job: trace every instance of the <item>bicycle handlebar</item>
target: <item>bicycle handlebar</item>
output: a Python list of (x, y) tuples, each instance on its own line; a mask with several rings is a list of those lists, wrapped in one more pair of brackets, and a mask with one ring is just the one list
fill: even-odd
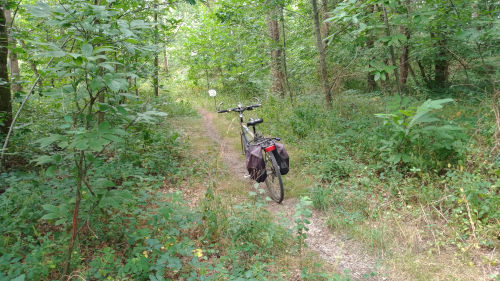
[(220, 110), (216, 111), (219, 113), (235, 112), (239, 112), (239, 113), (243, 112), (247, 110), (252, 110), (261, 106), (261, 104), (256, 104), (254, 105), (238, 107), (230, 109)]

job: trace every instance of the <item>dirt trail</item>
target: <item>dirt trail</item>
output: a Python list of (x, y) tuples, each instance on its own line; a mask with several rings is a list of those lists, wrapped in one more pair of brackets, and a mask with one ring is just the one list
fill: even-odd
[(213, 120), (215, 113), (209, 112), (203, 109), (198, 109), (199, 112), (203, 119), (204, 125), (206, 132), (207, 136), (211, 138), (214, 142), (218, 144), (220, 148), (219, 152), (223, 160), (233, 175), (237, 175), (243, 179), (246, 174), (246, 170), (245, 165), (241, 159), (241, 155), (232, 148), (228, 139), (220, 136), (216, 129), (214, 125)]
[[(309, 248), (315, 252), (326, 262), (336, 267), (339, 272), (347, 272), (352, 280), (368, 280), (372, 281), (387, 280), (399, 280), (394, 278), (389, 278), (379, 273), (379, 268), (377, 268), (377, 258), (373, 257), (363, 250), (360, 244), (354, 241), (334, 235), (326, 226), (325, 218), (318, 212), (314, 211), (308, 227), (309, 229), (306, 242)], [(246, 170), (243, 159), (239, 152), (236, 152), (230, 144), (235, 141), (219, 134), (214, 124), (215, 113), (209, 112), (203, 109), (198, 109), (199, 112), (203, 119), (206, 135), (211, 139), (218, 144), (220, 148), (219, 152), (227, 167), (229, 173), (240, 177), (240, 180), (251, 181), (245, 178)], [(283, 200), (282, 204), (278, 204), (271, 202), (267, 208), (276, 218), (277, 221), (285, 221), (292, 224), (297, 200), (294, 198)], [(292, 227), (292, 225), (287, 225), (287, 227)]]

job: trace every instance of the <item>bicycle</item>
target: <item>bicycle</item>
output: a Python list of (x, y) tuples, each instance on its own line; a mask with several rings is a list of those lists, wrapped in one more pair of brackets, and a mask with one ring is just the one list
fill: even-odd
[[(246, 154), (249, 146), (252, 145), (260, 145), (263, 153), (266, 169), (267, 176), (265, 182), (268, 192), (272, 200), (278, 203), (281, 203), (284, 197), (284, 189), (279, 165), (273, 152), (276, 148), (274, 141), (279, 141), (281, 138), (271, 137), (264, 137), (256, 131), (255, 126), (263, 122), (263, 118), (255, 119), (250, 118), (249, 122), (245, 123), (243, 117), (243, 113), (248, 110), (252, 110), (261, 106), (261, 104), (256, 104), (248, 106), (243, 106), (240, 102), (236, 108), (221, 110), (220, 108), (223, 103), (218, 104), (217, 113), (237, 112), (239, 115), (241, 131), (240, 135), (243, 154)], [(249, 129), (249, 127), (252, 127), (253, 131)]]

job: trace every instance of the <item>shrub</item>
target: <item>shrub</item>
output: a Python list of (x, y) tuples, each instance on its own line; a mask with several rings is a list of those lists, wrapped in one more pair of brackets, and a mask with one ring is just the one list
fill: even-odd
[(384, 119), (384, 130), (379, 134), (380, 152), (381, 159), (391, 164), (401, 167), (412, 167), (429, 170), (432, 169), (441, 169), (450, 163), (455, 163), (463, 158), (464, 152), (462, 141), (465, 138), (461, 128), (450, 123), (442, 120), (434, 114), (436, 111), (442, 109), (443, 105), (453, 101), (452, 99), (428, 100), (419, 106), (409, 106), (409, 99), (395, 96), (388, 106), (393, 111), (388, 114), (376, 114), (377, 117)]

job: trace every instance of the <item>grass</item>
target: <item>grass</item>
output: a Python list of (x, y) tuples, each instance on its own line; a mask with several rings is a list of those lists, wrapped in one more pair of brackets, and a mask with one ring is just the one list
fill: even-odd
[[(482, 250), (470, 245), (478, 245), (479, 240), (496, 242), (487, 227), (482, 231), (481, 238), (471, 240), (469, 219), (456, 220), (453, 214), (457, 207), (456, 202), (449, 202), (449, 185), (460, 184), (462, 178), (450, 179), (438, 175), (435, 171), (404, 174), (377, 160), (377, 147), (368, 147), (376, 136), (369, 134), (372, 127), (380, 124), (373, 114), (385, 111), (386, 98), (382, 96), (340, 95), (328, 113), (320, 104), (309, 110), (308, 104), (317, 104), (308, 97), (299, 102), (294, 109), (278, 101), (271, 99), (255, 112), (266, 120), (260, 127), (262, 131), (282, 137), (291, 158), (291, 172), (285, 177), (286, 199), (310, 194), (316, 208), (325, 212), (330, 227), (333, 231), (346, 234), (363, 243), (369, 251), (385, 256), (386, 265), (392, 268), (395, 276), (402, 271), (408, 271), (408, 280), (474, 280), (486, 276), (477, 270), (485, 264), (481, 262)], [(475, 138), (470, 140), (471, 148), (464, 163), (451, 165), (450, 170), (477, 173), (477, 167), (490, 165), (474, 160), (473, 155), (482, 158), (487, 157), (481, 153), (489, 144), (483, 132), (477, 133), (473, 125), (477, 120), (479, 128), (487, 128), (488, 118), (476, 118), (484, 109), (475, 105), (457, 104), (446, 108), (441, 114), (456, 122), (460, 122)], [(218, 118), (218, 131), (227, 133), (234, 149), (240, 150), (239, 137), (235, 117), (225, 114), (223, 118)], [(198, 97), (198, 103), (211, 106), (210, 100)], [(226, 98), (225, 104), (228, 108), (236, 99)], [(500, 259), (499, 255), (493, 255), (493, 264)], [(450, 262), (449, 254), (457, 257)], [(425, 270), (426, 262), (432, 270)]]
[[(249, 196), (249, 191), (254, 190), (253, 184), (233, 174), (234, 168), (228, 167), (220, 151), (222, 147), (204, 133), (206, 129), (200, 116), (183, 118), (173, 118), (173, 125), (183, 129), (187, 137), (189, 153), (187, 157), (197, 157), (204, 155), (200, 161), (206, 161), (205, 166), (201, 169), (205, 171), (196, 176), (195, 182), (191, 188), (203, 188), (208, 185), (207, 180), (213, 185), (213, 193), (220, 206), (224, 206), (225, 211), (220, 211), (218, 215), (227, 212), (219, 218), (219, 222), (229, 227), (236, 221), (242, 220), (237, 214), (240, 207), (250, 203), (255, 205), (261, 198)], [(304, 280), (327, 280), (327, 276), (333, 276), (331, 272), (338, 272), (335, 268), (323, 262), (321, 258), (315, 253), (306, 249), (302, 255), (298, 257), (293, 245), (285, 239), (285, 248), (276, 248), (272, 251), (277, 253), (273, 265), (269, 265), (269, 270), (287, 281), (302, 275), (302, 269), (308, 269)], [(231, 124), (231, 119), (216, 115), (221, 118), (214, 122), (217, 132), (222, 139), (236, 154), (240, 161), (244, 162), (244, 156), (238, 153), (240, 151), (238, 134)], [(224, 227), (219, 226), (221, 232), (217, 234), (221, 242), (219, 247), (232, 243), (223, 238)], [(205, 198), (200, 198), (200, 204), (208, 206), (214, 203), (207, 203)], [(335, 280), (348, 280), (336, 274)], [(222, 222), (227, 220), (234, 222), (227, 224)], [(285, 234), (288, 230), (281, 229)], [(214, 171), (207, 174), (207, 170)], [(265, 217), (259, 217), (259, 221)], [(260, 214), (266, 215), (266, 212)]]

